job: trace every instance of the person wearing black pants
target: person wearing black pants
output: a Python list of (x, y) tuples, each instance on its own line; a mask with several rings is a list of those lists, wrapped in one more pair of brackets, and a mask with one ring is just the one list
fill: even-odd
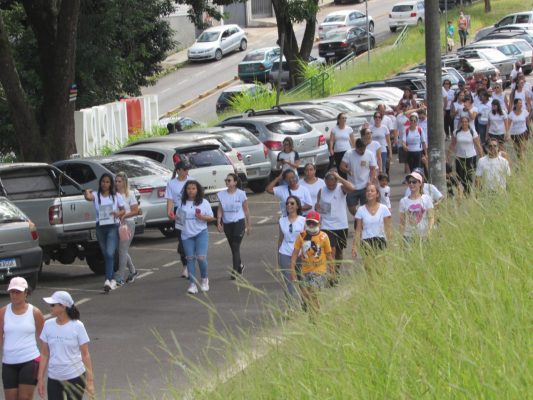
[(230, 173), (225, 180), (227, 189), (218, 193), (220, 205), (217, 210), (217, 228), (219, 232), (224, 232), (228, 241), (232, 255), (232, 266), (231, 279), (235, 279), (237, 275), (242, 275), (245, 267), (241, 259), (240, 248), (245, 232), (250, 233), (251, 223), (246, 193), (240, 189), (240, 179), (236, 174)]
[(456, 173), (460, 183), (462, 184), (465, 193), (469, 193), (470, 189), (473, 184), (473, 180), (476, 169), (477, 163), (477, 156), (468, 158), (464, 158), (456, 157), (455, 164)]
[(454, 100), (455, 95), (455, 91), (451, 87), (451, 81), (446, 78), (443, 82), (443, 95), (444, 117), (444, 128), (446, 139), (450, 139), (453, 133), (454, 123), (454, 119), (451, 115), (451, 107)]

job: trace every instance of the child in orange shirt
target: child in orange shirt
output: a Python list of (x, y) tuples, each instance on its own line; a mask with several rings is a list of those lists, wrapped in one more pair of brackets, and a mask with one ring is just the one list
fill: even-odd
[(296, 282), (296, 264), (298, 257), (301, 257), (301, 267), (302, 279), (300, 283), (303, 300), (308, 309), (315, 313), (320, 309), (318, 293), (328, 282), (328, 265), (329, 267), (329, 273), (334, 273), (334, 268), (331, 245), (328, 237), (326, 233), (320, 230), (320, 214), (315, 211), (310, 211), (306, 217), (305, 231), (300, 234), (296, 239), (291, 259), (291, 266), (292, 280)]

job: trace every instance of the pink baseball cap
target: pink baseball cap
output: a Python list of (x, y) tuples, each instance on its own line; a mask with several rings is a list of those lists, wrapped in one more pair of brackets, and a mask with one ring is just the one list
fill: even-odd
[(27, 290), (28, 288), (28, 284), (25, 278), (21, 277), (13, 277), (10, 282), (8, 289), (8, 292), (12, 290), (16, 290), (22, 292)]

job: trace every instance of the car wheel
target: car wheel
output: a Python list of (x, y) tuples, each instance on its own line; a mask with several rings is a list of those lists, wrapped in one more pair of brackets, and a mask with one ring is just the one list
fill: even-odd
[(160, 232), (166, 237), (169, 238), (173, 238), (178, 237), (178, 232), (175, 228), (174, 226), (169, 225), (167, 226), (159, 227)]
[(215, 59), (216, 61), (220, 61), (222, 59), (223, 55), (222, 51), (220, 50), (222, 49), (217, 49), (215, 53)]
[(372, 21), (370, 21), (368, 27), (369, 32), (374, 32), (374, 22)]
[(105, 265), (103, 257), (101, 253), (99, 252), (95, 252), (86, 255), (86, 261), (88, 265), (92, 272), (98, 275), (104, 275), (105, 273)]
[(247, 41), (244, 39), (242, 39), (240, 43), (240, 45), (239, 50), (241, 51), (245, 51), (247, 48)]
[(255, 193), (260, 193), (264, 192), (266, 187), (268, 183), (268, 179), (262, 179), (258, 180), (250, 181), (248, 183), (248, 187)]
[(397, 29), (396, 27), (390, 27), (390, 31), (393, 33), (395, 33)]

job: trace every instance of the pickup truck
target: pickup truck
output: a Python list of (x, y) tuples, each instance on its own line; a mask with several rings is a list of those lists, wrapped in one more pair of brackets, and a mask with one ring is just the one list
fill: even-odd
[(43, 163), (15, 163), (11, 164), (0, 164), (0, 194), (8, 198), (28, 216), (37, 227), (39, 235), (39, 244), (43, 251), (43, 262), (48, 265), (52, 259), (64, 264), (71, 264), (78, 258), (86, 261), (90, 269), (97, 274), (104, 274), (103, 258), (96, 240), (95, 221), (95, 211), (93, 205), (85, 200), (80, 186), (56, 167)]

